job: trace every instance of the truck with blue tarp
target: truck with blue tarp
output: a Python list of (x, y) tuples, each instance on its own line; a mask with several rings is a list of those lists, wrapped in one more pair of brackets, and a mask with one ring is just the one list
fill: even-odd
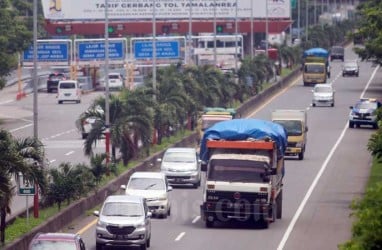
[(203, 202), (201, 206), (201, 216), (205, 223), (206, 227), (212, 227), (217, 223), (226, 222), (234, 220), (258, 223), (264, 228), (268, 228), (269, 224), (282, 217), (282, 193), (284, 170), (284, 156), (287, 145), (287, 134), (284, 127), (274, 122), (256, 119), (234, 119), (227, 121), (219, 122), (206, 130), (203, 136), (200, 147), (200, 157), (202, 161), (202, 171), (206, 171), (206, 181), (203, 190)]
[(326, 83), (328, 78), (330, 78), (330, 71), (329, 56), (330, 54), (328, 50), (321, 48), (312, 48), (307, 50), (303, 54), (303, 63), (302, 67), (303, 79), (304, 86), (321, 83)]

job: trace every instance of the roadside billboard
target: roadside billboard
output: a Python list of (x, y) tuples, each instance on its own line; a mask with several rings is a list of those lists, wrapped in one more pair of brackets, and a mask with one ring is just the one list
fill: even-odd
[[(237, 17), (241, 19), (245, 18), (248, 19), (252, 17), (257, 18), (290, 18), (290, 0), (208, 0), (114, 0), (108, 0), (108, 18), (111, 20), (145, 20), (152, 19), (153, 15), (153, 4), (155, 1), (155, 18), (160, 19), (183, 20), (188, 18), (191, 14), (193, 19), (207, 19), (211, 20), (215, 15), (217, 19), (232, 19), (236, 17), (236, 8), (237, 10)], [(86, 20), (91, 21), (97, 20), (104, 21), (105, 17), (105, 0), (42, 0), (44, 17), (49, 20), (64, 21)], [(251, 1), (253, 2), (251, 7)]]

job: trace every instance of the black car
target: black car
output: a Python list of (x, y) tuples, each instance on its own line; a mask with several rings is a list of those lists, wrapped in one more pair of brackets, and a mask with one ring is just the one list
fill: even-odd
[(344, 66), (343, 64), (342, 75), (343, 77), (348, 76), (354, 76), (358, 77), (359, 75), (359, 66), (357, 61), (348, 61), (350, 62), (345, 62)]
[(64, 80), (68, 79), (67, 78), (65, 74), (60, 72), (55, 72), (57, 73), (52, 73), (48, 76), (47, 85), (47, 92), (50, 93), (54, 91), (52, 90), (56, 90), (57, 91), (59, 81)]
[(330, 60), (332, 61), (336, 59), (338, 59), (344, 61), (344, 47), (340, 46), (333, 46), (330, 50)]

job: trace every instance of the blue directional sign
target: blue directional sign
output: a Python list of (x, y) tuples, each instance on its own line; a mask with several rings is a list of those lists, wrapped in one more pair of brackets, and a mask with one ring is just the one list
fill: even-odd
[[(104, 40), (99, 41), (99, 40), (79, 41), (76, 46), (77, 50), (77, 59), (80, 61), (101, 61), (105, 60), (105, 44)], [(109, 60), (114, 61), (124, 61), (126, 52), (125, 40), (109, 40)]]
[[(179, 41), (156, 41), (155, 45), (156, 53), (156, 58), (163, 59), (175, 59), (180, 57), (180, 45)], [(135, 59), (152, 59), (153, 57), (153, 42), (151, 41), (136, 41), (134, 44), (134, 55)]]
[[(70, 54), (71, 52), (70, 47), (70, 43), (67, 41), (50, 41), (52, 42), (44, 41), (37, 41), (37, 61), (39, 62), (50, 63), (54, 64), (61, 63), (70, 64)], [(33, 45), (23, 52), (23, 63), (33, 62), (34, 54), (33, 49)]]

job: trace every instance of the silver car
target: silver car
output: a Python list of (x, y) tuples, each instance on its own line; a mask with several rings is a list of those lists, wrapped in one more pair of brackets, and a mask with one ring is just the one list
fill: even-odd
[(104, 246), (108, 245), (115, 246), (122, 246), (137, 245), (144, 250), (150, 247), (151, 231), (151, 214), (146, 203), (146, 199), (140, 196), (118, 195), (112, 195), (107, 197), (100, 211), (94, 211), (94, 215), (99, 217), (96, 226), (96, 250), (102, 250)]
[(312, 106), (314, 107), (318, 105), (329, 105), (333, 107), (335, 104), (335, 90), (334, 90), (332, 85), (330, 84), (316, 84), (313, 90), (312, 89), (313, 95)]
[(163, 159), (159, 158), (157, 162), (161, 162), (161, 170), (167, 177), (168, 182), (171, 184), (182, 185), (191, 184), (196, 188), (200, 186), (201, 180), (201, 171), (200, 167), (201, 163), (195, 148), (187, 147), (174, 147), (172, 148), (168, 148), (164, 154)]

